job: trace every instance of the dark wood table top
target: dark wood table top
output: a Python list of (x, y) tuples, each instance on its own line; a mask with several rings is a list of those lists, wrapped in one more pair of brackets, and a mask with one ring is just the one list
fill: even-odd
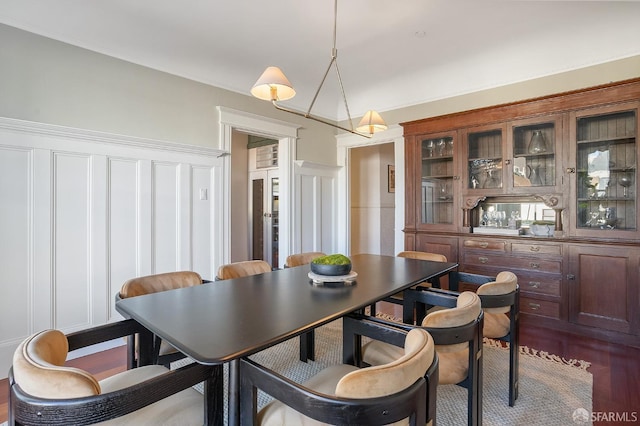
[(205, 364), (219, 364), (252, 354), (334, 320), (432, 277), (444, 274), (458, 267), (456, 263), (431, 262), (398, 257), (362, 254), (351, 256), (353, 271), (358, 272), (354, 286), (339, 288), (326, 288), (313, 286), (308, 277), (309, 265), (279, 270), (254, 276), (208, 283), (198, 286), (124, 299), (116, 302), (116, 309), (121, 313), (132, 318), (198, 362)]

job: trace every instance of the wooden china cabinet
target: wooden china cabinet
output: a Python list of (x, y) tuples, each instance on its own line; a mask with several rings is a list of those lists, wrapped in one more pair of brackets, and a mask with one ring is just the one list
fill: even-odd
[[(405, 142), (405, 249), (438, 252), (459, 263), (462, 271), (494, 275), (503, 270), (512, 270), (518, 277), (521, 290), (521, 313), (524, 326), (530, 321), (554, 329), (561, 329), (610, 341), (640, 346), (640, 231), (638, 227), (638, 128), (640, 109), (640, 78), (540, 98), (403, 123)], [(462, 288), (473, 290), (473, 284)]]

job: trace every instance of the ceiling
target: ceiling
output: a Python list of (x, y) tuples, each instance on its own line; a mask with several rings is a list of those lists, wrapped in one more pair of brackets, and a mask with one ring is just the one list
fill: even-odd
[[(360, 116), (368, 109), (385, 111), (553, 74), (640, 54), (640, 1), (592, 1), (380, 0), (340, 0), (338, 4), (337, 35), (338, 62), (352, 118)], [(1, 0), (0, 5), (0, 22), (38, 34), (128, 61), (247, 95), (252, 85), (268, 65), (279, 65), (297, 90), (296, 97), (282, 104), (306, 111), (328, 65), (333, 44), (334, 1), (325, 0)], [(333, 68), (311, 112), (330, 119), (344, 119), (346, 114)]]

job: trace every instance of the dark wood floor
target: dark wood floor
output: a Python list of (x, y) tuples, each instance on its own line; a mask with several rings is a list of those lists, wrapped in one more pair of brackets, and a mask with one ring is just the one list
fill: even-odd
[[(521, 328), (521, 344), (530, 347), (570, 359), (580, 359), (591, 363), (589, 370), (593, 375), (593, 412), (603, 412), (628, 413), (628, 417), (634, 414), (638, 420), (636, 424), (640, 423), (640, 349), (608, 343), (596, 340), (548, 330), (527, 325)], [(125, 347), (121, 347), (70, 361), (69, 365), (85, 369), (101, 379), (125, 370)], [(0, 422), (7, 421), (7, 401), (8, 387), (7, 380), (0, 381)], [(634, 424), (629, 423), (601, 421), (595, 425)], [(571, 424), (569, 419), (567, 424)]]

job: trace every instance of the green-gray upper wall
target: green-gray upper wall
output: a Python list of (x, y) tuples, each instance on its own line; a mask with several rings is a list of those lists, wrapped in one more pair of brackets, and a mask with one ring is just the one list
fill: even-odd
[[(301, 125), (297, 147), (297, 159), (332, 165), (336, 165), (335, 132), (332, 127), (277, 111), (267, 102), (176, 76), (43, 37), (8, 26), (0, 24), (0, 117), (5, 117), (173, 142), (220, 148), (217, 106), (232, 108)], [(391, 111), (384, 111), (384, 117), (389, 125), (411, 120), (556, 93), (640, 76), (640, 55), (629, 58), (551, 76)]]

